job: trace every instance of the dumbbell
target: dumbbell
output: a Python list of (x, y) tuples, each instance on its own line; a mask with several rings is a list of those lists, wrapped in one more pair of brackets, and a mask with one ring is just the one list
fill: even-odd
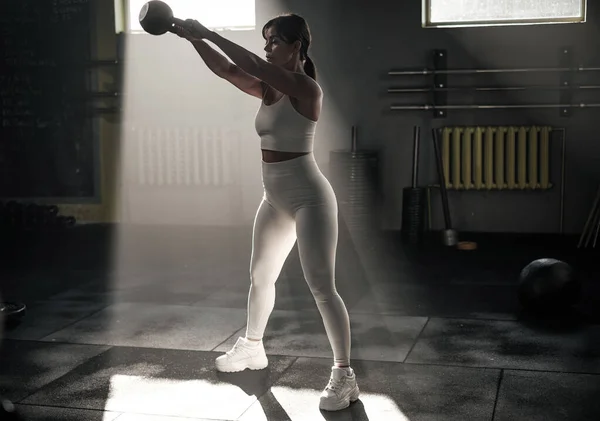
[(143, 29), (148, 33), (154, 35), (161, 35), (167, 32), (173, 32), (173, 25), (176, 24), (182, 26), (186, 23), (182, 20), (174, 17), (173, 12), (170, 6), (164, 2), (159, 0), (152, 0), (144, 4), (139, 14), (139, 21)]

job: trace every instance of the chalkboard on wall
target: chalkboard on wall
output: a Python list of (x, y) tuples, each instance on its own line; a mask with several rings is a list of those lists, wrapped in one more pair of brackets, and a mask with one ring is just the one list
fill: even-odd
[(92, 198), (97, 196), (95, 139), (89, 104), (92, 35), (90, 5), (89, 0), (0, 0), (0, 56), (2, 63), (0, 74), (1, 111), (0, 132), (0, 198), (34, 199), (47, 198)]

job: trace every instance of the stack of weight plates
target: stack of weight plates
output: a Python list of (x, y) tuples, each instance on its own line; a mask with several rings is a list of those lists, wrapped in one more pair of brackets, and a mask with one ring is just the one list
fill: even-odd
[(330, 153), (330, 161), (331, 181), (337, 197), (341, 216), (344, 220), (350, 232), (357, 233), (367, 233), (374, 232), (379, 225), (377, 207), (377, 202), (379, 187), (379, 153), (375, 151), (357, 151), (337, 150)]
[(401, 228), (402, 235), (404, 239), (411, 243), (418, 243), (422, 240), (425, 224), (425, 215), (426, 193), (426, 189), (422, 188), (405, 187), (403, 191), (402, 227)]

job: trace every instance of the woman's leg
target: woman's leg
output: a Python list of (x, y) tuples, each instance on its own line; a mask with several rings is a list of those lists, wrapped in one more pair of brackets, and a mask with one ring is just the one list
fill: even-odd
[(334, 365), (338, 367), (349, 367), (351, 342), (349, 317), (346, 307), (335, 286), (335, 264), (338, 233), (337, 206), (333, 204), (322, 204), (324, 205), (300, 208), (296, 214), (296, 232), (299, 254), (305, 278), (315, 299), (324, 323), (325, 329), (334, 354)]
[(217, 370), (227, 372), (241, 371), (246, 369), (257, 370), (265, 368), (269, 364), (262, 342), (263, 335), (275, 303), (275, 284), (285, 261), (296, 241), (295, 222), (290, 216), (274, 208), (270, 203), (263, 199), (259, 207), (254, 220), (254, 231), (252, 235), (252, 256), (250, 264), (250, 292), (248, 296), (248, 312), (245, 338), (239, 338), (231, 350), (216, 359)]
[(250, 270), (251, 285), (248, 299), (246, 339), (258, 341), (262, 339), (267, 323), (275, 304), (275, 284), (285, 262), (296, 241), (295, 222), (292, 217), (274, 208), (270, 203), (263, 199), (256, 214), (254, 225), (252, 251)]
[(329, 382), (320, 396), (319, 409), (330, 411), (342, 410), (358, 399), (360, 393), (354, 372), (350, 367), (350, 354), (351, 340), (349, 316), (343, 300), (337, 292), (335, 285), (335, 261), (338, 235), (337, 212), (337, 205), (329, 203), (321, 206), (307, 207), (298, 210), (296, 216), (296, 228), (299, 253), (305, 277), (310, 288), (322, 317), (328, 338), (334, 354), (334, 364)]
[(231, 350), (216, 359), (217, 370), (225, 372), (235, 372), (242, 371), (248, 368), (254, 370), (262, 369), (267, 367), (268, 361), (262, 342), (262, 338), (270, 315), (273, 309), (275, 300), (275, 284), (284, 263), (296, 240), (294, 220), (288, 215), (276, 209), (263, 198), (256, 215), (254, 224), (252, 253), (250, 269), (251, 284), (248, 299), (246, 338), (239, 338)]

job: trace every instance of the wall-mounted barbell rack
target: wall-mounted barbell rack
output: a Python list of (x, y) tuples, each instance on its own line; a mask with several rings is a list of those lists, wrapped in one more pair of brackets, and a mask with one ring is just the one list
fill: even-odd
[[(433, 67), (422, 69), (390, 70), (388, 76), (432, 76), (432, 83), (427, 87), (392, 87), (388, 89), (388, 94), (415, 93), (427, 93), (432, 94), (432, 102), (425, 104), (394, 104), (389, 107), (391, 111), (432, 110), (434, 118), (446, 118), (448, 110), (508, 109), (558, 109), (561, 117), (567, 117), (571, 115), (574, 108), (600, 108), (600, 102), (590, 103), (572, 103), (573, 92), (585, 90), (591, 91), (600, 89), (600, 85), (575, 85), (574, 80), (577, 73), (592, 72), (600, 72), (600, 67), (578, 67), (573, 64), (573, 54), (570, 47), (560, 47), (559, 52), (559, 67), (535, 67), (492, 69), (448, 69), (447, 64), (448, 52), (440, 48), (433, 51)], [(515, 91), (529, 91), (556, 90), (560, 92), (559, 102), (547, 104), (449, 104), (447, 97), (448, 92)], [(448, 86), (448, 75), (506, 74), (506, 73), (558, 73), (560, 77), (559, 83), (555, 85), (506, 86)]]

